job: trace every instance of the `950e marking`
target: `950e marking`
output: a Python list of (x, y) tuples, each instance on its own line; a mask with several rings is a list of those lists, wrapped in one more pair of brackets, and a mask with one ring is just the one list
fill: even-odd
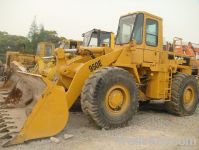
[(92, 72), (101, 67), (102, 67), (102, 65), (101, 60), (98, 60), (98, 61), (94, 63), (89, 66), (89, 70)]

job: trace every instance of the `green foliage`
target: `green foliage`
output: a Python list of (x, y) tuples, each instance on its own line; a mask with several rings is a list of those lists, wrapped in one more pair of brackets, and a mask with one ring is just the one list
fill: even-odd
[(12, 35), (11, 35), (6, 32), (4, 32), (0, 31), (0, 60), (4, 62), (5, 62), (5, 53), (7, 50), (12, 51), (19, 51), (27, 53), (32, 53), (32, 51), (30, 47), (31, 47), (31, 44), (29, 40), (28, 39), (28, 38), (22, 36)]
[(7, 50), (18, 51), (19, 51), (27, 53), (35, 54), (37, 48), (37, 44), (40, 42), (51, 42), (55, 44), (57, 46), (59, 41), (66, 39), (65, 37), (59, 37), (56, 31), (46, 30), (45, 29), (43, 25), (41, 25), (38, 27), (36, 19), (36, 17), (35, 17), (30, 27), (30, 29), (27, 37), (14, 35), (11, 35), (6, 32), (2, 31), (0, 31), (0, 57), (2, 53), (4, 55)]
[(6, 50), (19, 51), (31, 52), (29, 50), (30, 44), (30, 40), (29, 42), (28, 38), (22, 36), (10, 35), (6, 32), (4, 32), (0, 31), (0, 53), (5, 53)]

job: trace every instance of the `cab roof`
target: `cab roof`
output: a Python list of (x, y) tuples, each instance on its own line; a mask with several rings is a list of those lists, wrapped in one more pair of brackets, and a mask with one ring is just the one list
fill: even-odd
[(130, 12), (127, 14), (121, 16), (121, 17), (130, 15), (135, 14), (141, 14), (139, 13), (145, 14), (158, 19), (161, 20), (162, 20), (162, 18), (158, 16), (152, 14), (144, 11), (136, 11), (134, 12)]
[(114, 33), (112, 32), (105, 31), (98, 29), (94, 29), (96, 28), (93, 29), (82, 34), (82, 36), (83, 36), (88, 33), (98, 32), (105, 33)]

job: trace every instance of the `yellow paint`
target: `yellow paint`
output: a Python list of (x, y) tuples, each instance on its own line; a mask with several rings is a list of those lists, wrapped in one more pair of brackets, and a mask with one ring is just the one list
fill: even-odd
[(192, 107), (192, 105), (194, 102), (195, 98), (195, 94), (194, 90), (192, 86), (187, 86), (184, 91), (183, 97), (183, 101), (184, 107), (188, 108)]
[(105, 108), (111, 115), (115, 115), (123, 113), (127, 108), (129, 106), (130, 100), (130, 94), (128, 90), (129, 89), (125, 89), (127, 88), (121, 85), (116, 85), (112, 87), (107, 91), (105, 98)]
[(33, 109), (31, 113), (28, 117), (22, 129), (19, 134), (6, 144), (8, 145), (12, 145), (22, 143), (28, 140), (40, 138), (52, 136), (60, 132), (65, 126), (68, 121), (69, 114), (68, 109), (64, 88), (52, 83), (48, 79), (42, 78), (40, 76), (37, 77), (40, 78), (47, 84), (47, 88), (44, 92), (43, 97), (39, 98)]
[[(130, 74), (134, 75), (138, 87), (143, 98), (160, 100), (161, 99), (169, 100), (170, 94), (172, 74), (177, 72), (181, 72), (191, 74), (191, 65), (183, 65), (184, 61), (175, 59), (176, 54), (169, 52), (163, 50), (163, 43), (162, 20), (160, 17), (144, 12), (135, 12), (144, 14), (143, 41), (139, 46), (134, 40), (129, 42), (128, 44), (118, 45), (111, 44), (111, 47), (79, 47), (77, 54), (71, 58), (64, 53), (64, 49), (60, 48), (55, 50), (56, 62), (56, 73), (60, 80), (55, 85), (46, 79), (43, 79), (47, 85), (47, 88), (42, 97), (38, 101), (19, 135), (11, 142), (15, 143), (37, 138), (46, 137), (56, 134), (63, 129), (68, 119), (68, 111), (79, 97), (86, 80), (88, 79), (90, 75), (105, 67), (117, 66), (126, 69)], [(108, 109), (110, 110), (115, 108), (125, 101), (129, 101), (128, 91), (120, 85), (112, 88), (105, 101)], [(158, 22), (158, 45), (153, 47), (147, 45), (145, 41), (146, 37), (146, 19), (152, 19)], [(185, 96), (185, 100), (190, 99), (189, 96)], [(114, 40), (113, 35), (111, 40)], [(61, 85), (63, 87), (57, 86), (57, 85)], [(170, 56), (174, 57), (169, 59)]]

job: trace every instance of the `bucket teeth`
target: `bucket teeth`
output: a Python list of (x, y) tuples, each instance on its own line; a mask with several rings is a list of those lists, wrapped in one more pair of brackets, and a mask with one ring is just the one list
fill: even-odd
[(9, 143), (8, 139), (13, 138), (20, 132), (21, 128), (22, 128), (27, 116), (26, 115), (26, 109), (24, 108), (16, 108), (14, 109), (0, 109), (0, 145), (7, 145), (4, 143)]
[(5, 124), (6, 125), (13, 124), (15, 123), (11, 121), (7, 121), (7, 122), (0, 123), (0, 129), (1, 127), (1, 126)]
[(15, 134), (18, 134), (18, 132), (7, 132), (9, 133), (5, 133), (1, 134), (0, 132), (0, 146), (5, 147), (6, 147), (6, 143), (7, 145), (13, 137), (17, 135)]
[(4, 122), (0, 123), (0, 129), (9, 125), (14, 124), (14, 122), (8, 121), (9, 122)]
[(2, 117), (0, 120), (0, 123), (4, 123), (5, 121)]
[(8, 111), (4, 109), (0, 109), (0, 113), (5, 112), (6, 112)]
[(0, 133), (9, 132), (11, 128), (12, 129), (14, 129), (18, 127), (14, 126), (14, 121), (13, 123), (12, 119), (7, 112), (8, 111), (5, 111), (1, 110), (0, 115)]
[(3, 103), (0, 105), (0, 109), (4, 109), (8, 107), (7, 106), (5, 103)]
[(9, 139), (13, 137), (12, 133), (5, 133), (1, 135), (0, 138), (1, 139)]
[(12, 118), (10, 117), (4, 117), (0, 119), (0, 123), (5, 122), (5, 120), (12, 120)]
[(2, 122), (4, 123), (0, 123), (0, 128), (6, 127), (7, 126), (6, 123)]
[(0, 133), (7, 132), (8, 132), (13, 129), (16, 129), (18, 127), (14, 126), (7, 126), (5, 127), (1, 129), (0, 128)]
[(9, 114), (5, 113), (0, 113), (0, 117), (7, 116), (9, 116)]

